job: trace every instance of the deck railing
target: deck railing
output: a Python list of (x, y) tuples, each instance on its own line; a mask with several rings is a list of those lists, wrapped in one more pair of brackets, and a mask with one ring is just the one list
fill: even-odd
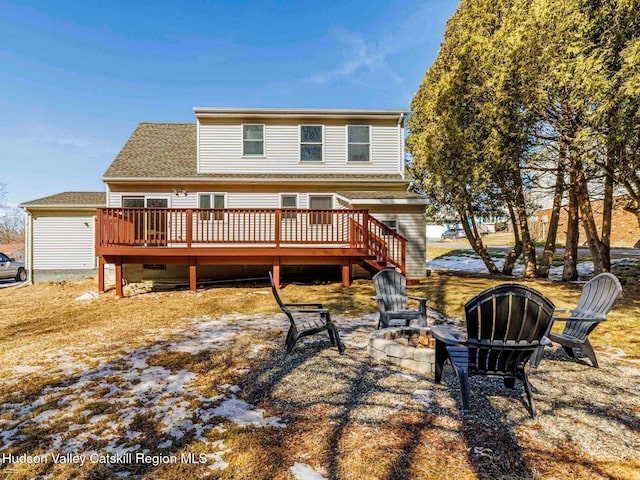
[(252, 246), (294, 247), (317, 246), (366, 250), (367, 255), (376, 257), (378, 261), (390, 263), (404, 271), (405, 261), (405, 239), (385, 225), (369, 215), (368, 210), (346, 209), (215, 209), (153, 208), (102, 208), (98, 210), (97, 246), (102, 247), (180, 247), (195, 248), (199, 247)]

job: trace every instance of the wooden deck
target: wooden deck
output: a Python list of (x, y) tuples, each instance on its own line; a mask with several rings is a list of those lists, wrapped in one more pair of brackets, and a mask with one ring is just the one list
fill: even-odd
[(269, 265), (273, 267), (274, 279), (279, 283), (280, 265), (341, 265), (343, 284), (350, 284), (350, 264), (359, 263), (370, 269), (377, 270), (391, 266), (405, 273), (406, 255), (406, 240), (401, 236), (373, 217), (366, 210), (346, 209), (321, 210), (299, 209), (190, 209), (168, 208), (100, 208), (98, 212), (96, 234), (96, 253), (99, 258), (99, 289), (104, 292), (104, 263), (115, 263), (117, 296), (122, 296), (122, 264), (175, 264), (190, 265), (190, 288), (195, 291), (198, 265)]

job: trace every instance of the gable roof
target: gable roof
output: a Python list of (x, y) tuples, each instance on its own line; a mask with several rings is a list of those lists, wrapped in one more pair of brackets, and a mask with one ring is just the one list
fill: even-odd
[(124, 177), (134, 177), (138, 178), (153, 177), (192, 177), (197, 175), (196, 169), (197, 157), (197, 129), (195, 123), (187, 124), (165, 123), (140, 123), (105, 173), (103, 178)]
[(106, 207), (106, 192), (63, 192), (22, 203), (21, 202), (20, 207), (76, 207), (80, 208), (101, 207)]

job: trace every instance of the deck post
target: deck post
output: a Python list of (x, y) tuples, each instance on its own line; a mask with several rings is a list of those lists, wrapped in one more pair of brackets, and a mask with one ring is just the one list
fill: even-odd
[(350, 274), (350, 261), (348, 258), (344, 258), (346, 259), (343, 259), (341, 270), (342, 270), (342, 284), (345, 288), (346, 287), (350, 286), (351, 281)]
[(190, 248), (192, 247), (193, 235), (193, 210), (191, 209), (187, 209), (186, 216), (186, 229), (187, 243), (187, 247)]
[(98, 259), (98, 289), (99, 293), (103, 293), (105, 292), (105, 288), (104, 269), (105, 261), (103, 256), (99, 256)]
[(190, 287), (190, 291), (195, 292), (197, 289), (197, 265), (196, 258), (194, 257), (189, 257), (189, 269)]
[(282, 214), (282, 210), (278, 208), (275, 212), (275, 244), (278, 249), (280, 247), (281, 237), (281, 228)]
[(370, 236), (369, 227), (369, 214), (368, 210), (365, 210), (363, 216), (363, 238), (364, 248), (367, 249), (367, 254), (371, 256), (369, 241), (369, 234)]
[(116, 298), (123, 298), (123, 281), (122, 262), (121, 258), (118, 258), (115, 264), (115, 278)]
[(280, 258), (278, 257), (274, 257), (273, 260), (273, 279), (275, 284), (277, 288), (280, 288)]

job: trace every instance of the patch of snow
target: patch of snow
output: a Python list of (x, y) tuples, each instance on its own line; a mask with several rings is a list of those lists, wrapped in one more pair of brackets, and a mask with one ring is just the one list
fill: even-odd
[(296, 462), (290, 469), (296, 480), (327, 480), (327, 477), (324, 476), (307, 464), (303, 463)]
[(34, 373), (38, 372), (42, 370), (42, 367), (29, 365), (23, 365), (19, 366), (16, 366), (12, 368), (13, 371), (17, 373), (25, 373), (27, 374)]
[(157, 447), (157, 448), (162, 449), (170, 447), (173, 443), (173, 441), (169, 439), (165, 441), (158, 444)]
[(405, 373), (395, 373), (395, 376), (400, 377), (401, 377), (410, 381), (414, 382), (418, 381), (418, 377), (415, 376), (411, 374)]
[(95, 299), (99, 297), (99, 296), (98, 292), (94, 291), (89, 291), (91, 292), (87, 292), (76, 298), (75, 297), (75, 301), (86, 301)]
[(426, 407), (431, 407), (433, 400), (433, 390), (415, 390), (413, 393), (415, 399)]
[(350, 340), (346, 340), (342, 342), (347, 346), (358, 349), (363, 349), (367, 348), (369, 344), (368, 340), (360, 342), (355, 342)]
[[(438, 270), (459, 271), (474, 273), (488, 273), (488, 270), (480, 257), (474, 254), (464, 254), (460, 256), (445, 256), (426, 262), (427, 268)], [(592, 261), (586, 261), (577, 263), (577, 271), (579, 276), (589, 276), (593, 274), (594, 266)], [(555, 280), (561, 280), (562, 276), (563, 266), (551, 266), (549, 273), (549, 278)], [(524, 264), (519, 260), (514, 267), (513, 274), (517, 276), (524, 274)], [(498, 269), (502, 269), (504, 262), (504, 258), (495, 258), (494, 263)], [(613, 260), (611, 264), (615, 264), (618, 260)], [(631, 259), (619, 259), (627, 261)], [(625, 262), (624, 264), (631, 264)]]
[(220, 405), (212, 410), (213, 415), (220, 416), (232, 421), (241, 426), (247, 426), (251, 425), (261, 427), (270, 426), (280, 428), (285, 428), (286, 426), (279, 417), (264, 417), (264, 409), (258, 409), (254, 406), (240, 399), (234, 397), (223, 401)]

